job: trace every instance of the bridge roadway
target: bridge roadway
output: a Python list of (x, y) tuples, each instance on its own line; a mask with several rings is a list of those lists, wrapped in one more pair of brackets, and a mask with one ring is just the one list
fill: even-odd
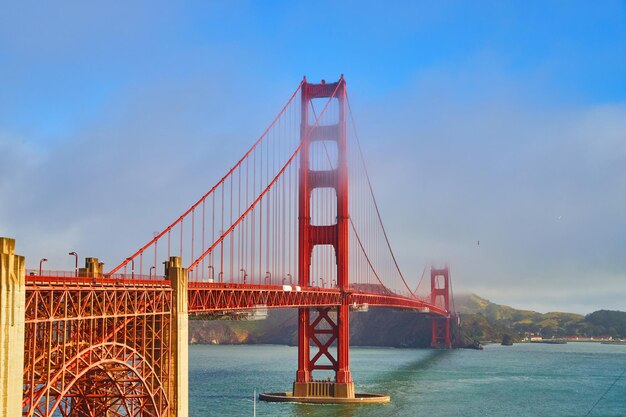
[[(257, 284), (188, 282), (188, 313), (195, 314), (216, 311), (243, 310), (256, 308), (261, 305), (272, 308), (326, 307), (342, 305), (342, 298), (347, 296), (349, 305), (361, 306), (365, 304), (372, 307), (381, 307), (407, 309), (442, 317), (446, 317), (450, 314), (440, 307), (420, 298), (412, 298), (399, 295), (350, 290), (343, 293), (338, 289), (315, 287), (303, 287), (288, 285), (261, 285)], [(106, 278), (96, 278), (74, 277), (59, 274), (59, 276), (26, 276), (26, 287), (42, 289), (58, 290), (64, 287), (99, 286), (122, 290), (132, 287), (170, 288), (170, 281), (158, 279), (140, 279), (128, 277)]]

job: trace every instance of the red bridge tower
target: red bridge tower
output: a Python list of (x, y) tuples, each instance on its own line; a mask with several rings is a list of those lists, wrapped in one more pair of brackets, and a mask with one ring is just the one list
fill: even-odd
[[(450, 310), (450, 284), (449, 269), (447, 267), (440, 269), (431, 269), (431, 304), (443, 307), (448, 313)], [(450, 330), (450, 315), (443, 317), (432, 317), (432, 331), (431, 348), (448, 349), (452, 347)]]
[[(294, 386), (294, 397), (308, 397), (321, 389), (329, 397), (354, 398), (354, 387), (349, 368), (349, 306), (345, 293), (349, 291), (348, 250), (349, 223), (346, 115), (346, 85), (343, 75), (338, 82), (317, 84), (303, 83), (301, 97), (301, 137), (299, 199), (299, 263), (298, 267), (299, 285), (310, 286), (310, 271), (313, 248), (317, 245), (332, 245), (335, 252), (337, 275), (337, 285), (343, 295), (341, 304), (334, 313), (331, 307), (299, 309), (299, 340), (298, 369)], [(336, 224), (318, 225), (311, 225), (311, 196), (314, 188), (335, 188), (337, 200), (337, 209)], [(310, 149), (313, 141), (336, 141), (338, 158), (336, 168), (328, 170), (311, 170), (310, 165)], [(310, 100), (317, 98), (328, 98), (334, 96), (338, 103), (338, 123), (331, 125), (310, 125), (309, 120)], [(316, 370), (332, 370), (335, 374), (335, 381), (321, 386), (312, 380), (312, 373)], [(319, 348), (317, 352), (312, 358), (310, 348), (311, 342)], [(336, 341), (336, 355), (332, 355), (330, 347)]]

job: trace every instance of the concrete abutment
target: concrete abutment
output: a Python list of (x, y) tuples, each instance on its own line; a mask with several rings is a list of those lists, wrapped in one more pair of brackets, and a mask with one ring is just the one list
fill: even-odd
[(170, 259), (166, 264), (166, 275), (171, 284), (173, 290), (172, 311), (172, 336), (171, 357), (172, 363), (171, 367), (172, 371), (170, 378), (171, 406), (171, 417), (188, 417), (188, 299), (187, 290), (188, 284), (186, 271), (182, 266), (182, 261), (180, 257), (170, 257)]
[(8, 417), (17, 417), (22, 415), (22, 401), (23, 391), (15, 386), (21, 386), (24, 370), (24, 343), (25, 321), (25, 261), (23, 256), (15, 255), (15, 240), (0, 236), (0, 415)]

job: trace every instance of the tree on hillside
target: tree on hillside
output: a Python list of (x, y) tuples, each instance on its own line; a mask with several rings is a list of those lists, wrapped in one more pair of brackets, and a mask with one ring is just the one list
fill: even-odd
[(606, 310), (600, 310), (590, 314), (585, 317), (585, 321), (588, 325), (588, 330), (592, 336), (599, 336), (604, 335), (611, 336), (615, 338), (626, 338), (626, 312)]

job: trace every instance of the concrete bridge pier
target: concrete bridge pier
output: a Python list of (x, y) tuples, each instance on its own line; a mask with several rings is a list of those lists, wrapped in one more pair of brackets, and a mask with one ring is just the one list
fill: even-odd
[(24, 343), (25, 321), (25, 261), (23, 256), (15, 255), (15, 239), (0, 237), (0, 416), (17, 417), (22, 415), (22, 390), (15, 387), (21, 385), (24, 371)]

